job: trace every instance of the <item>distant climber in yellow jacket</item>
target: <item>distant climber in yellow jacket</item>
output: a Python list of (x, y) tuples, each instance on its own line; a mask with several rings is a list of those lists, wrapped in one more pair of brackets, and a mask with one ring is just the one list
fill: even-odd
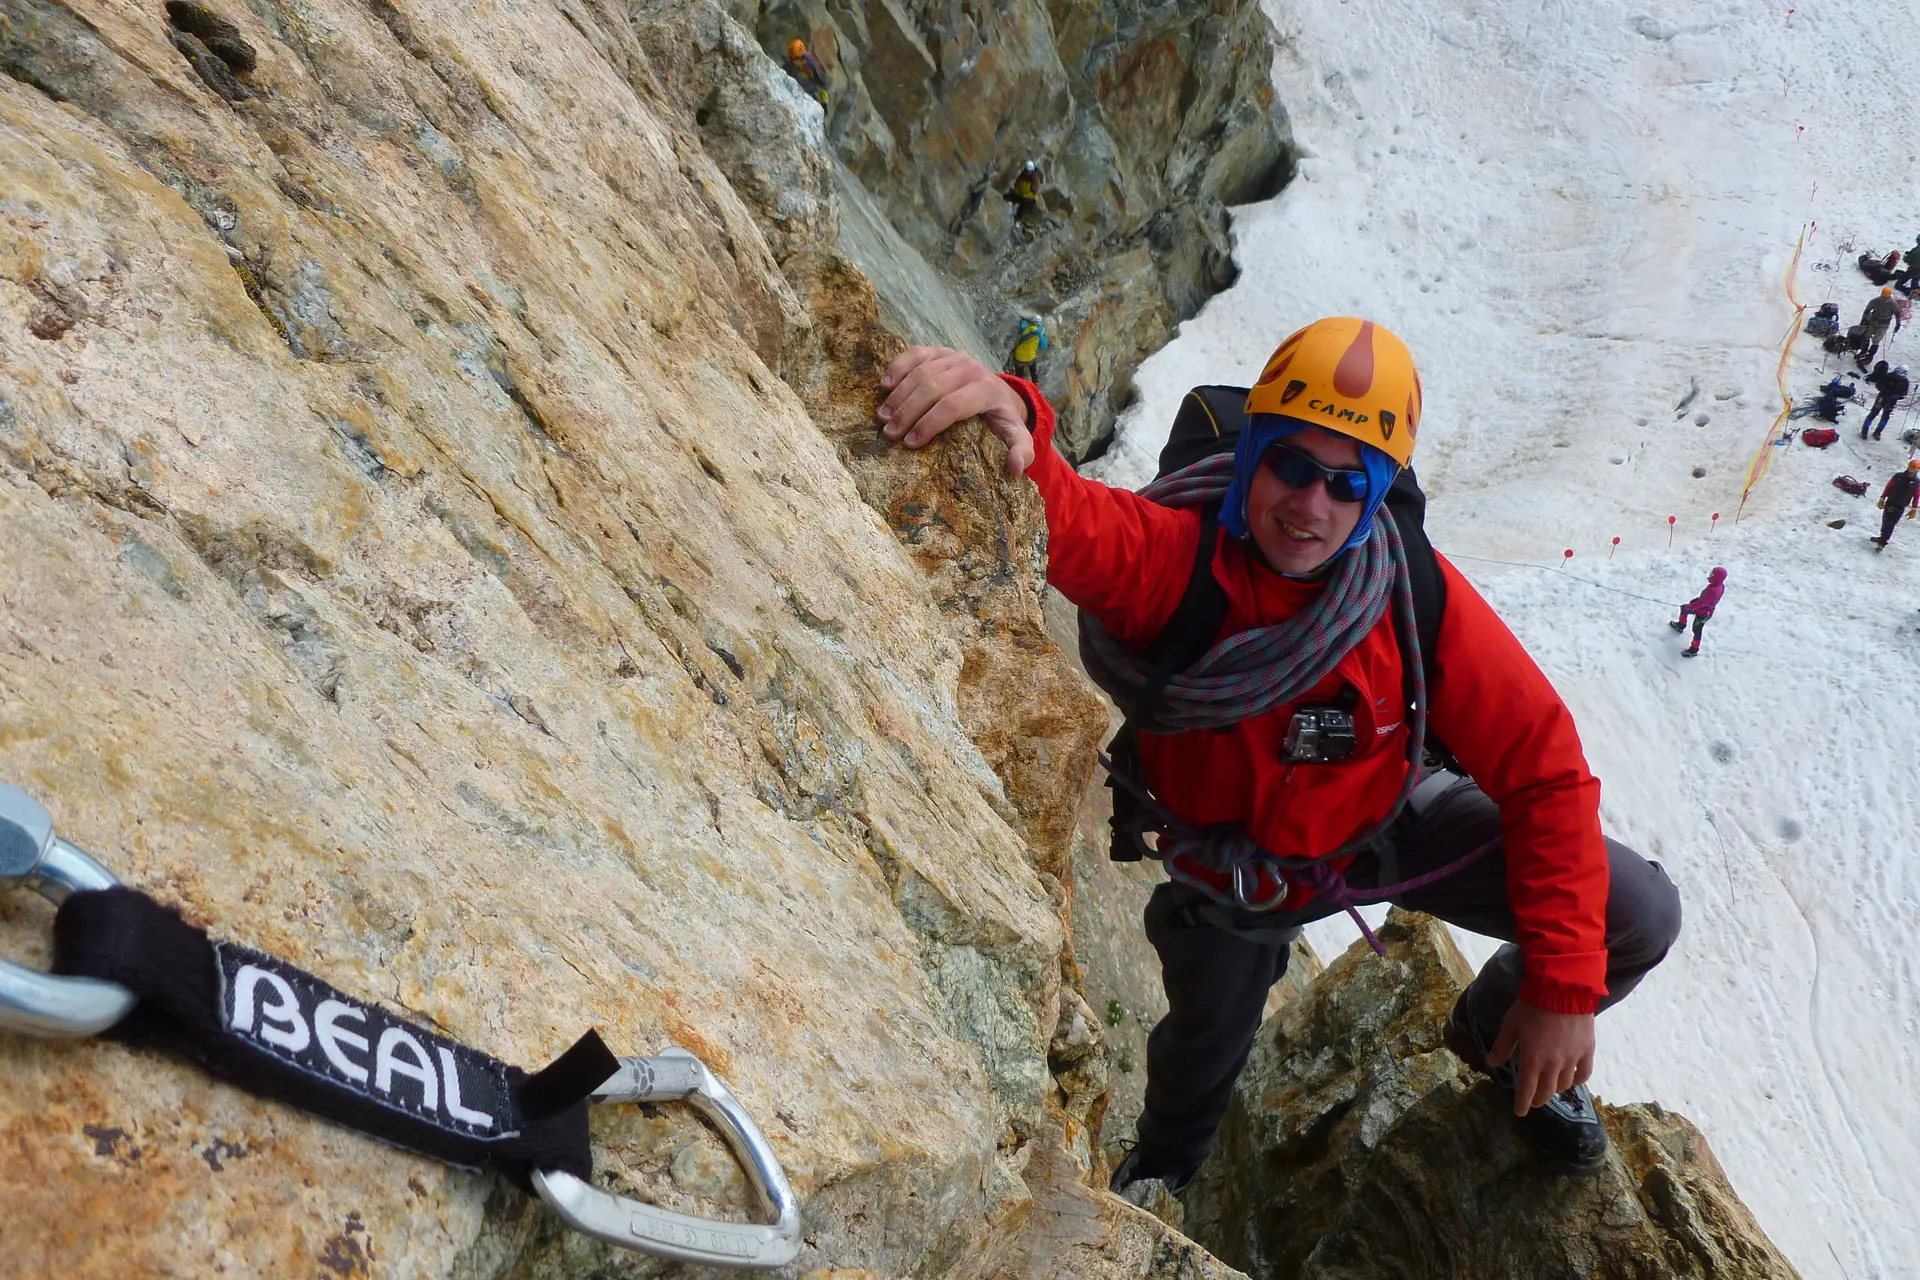
[(1039, 354), (1047, 349), (1049, 345), (1043, 322), (1039, 316), (1023, 316), (1020, 320), (1019, 334), (1006, 367), (1006, 371), (1029, 382), (1037, 382), (1037, 362)]

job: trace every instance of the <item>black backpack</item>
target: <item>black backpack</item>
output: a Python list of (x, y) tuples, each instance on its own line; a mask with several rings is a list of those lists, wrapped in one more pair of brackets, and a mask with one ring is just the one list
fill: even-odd
[(1893, 476), (1886, 493), (1887, 510), (1897, 511), (1911, 503), (1916, 485), (1920, 483), (1920, 478), (1910, 471), (1902, 470)]
[[(1137, 780), (1142, 778), (1137, 734), (1150, 730), (1167, 680), (1200, 659), (1212, 647), (1229, 610), (1228, 598), (1210, 569), (1217, 541), (1219, 504), (1205, 507), (1193, 569), (1179, 603), (1148, 650), (1155, 669), (1137, 704), (1107, 747), (1115, 769)], [(1446, 604), (1446, 584), (1434, 551), (1424, 532), (1425, 497), (1410, 467), (1400, 471), (1384, 502), (1393, 514), (1405, 548), (1419, 646), (1428, 689), (1434, 685), (1439, 632)], [(1157, 479), (1211, 455), (1232, 451), (1245, 425), (1247, 388), (1208, 384), (1193, 389), (1184, 397), (1159, 460)], [(1130, 830), (1140, 805), (1132, 791), (1109, 776), (1106, 785), (1114, 791), (1109, 854), (1114, 861), (1138, 861), (1143, 851)], [(1425, 748), (1431, 764), (1460, 771), (1450, 752), (1429, 732)], [(1410, 708), (1413, 697), (1410, 674), (1404, 696)]]

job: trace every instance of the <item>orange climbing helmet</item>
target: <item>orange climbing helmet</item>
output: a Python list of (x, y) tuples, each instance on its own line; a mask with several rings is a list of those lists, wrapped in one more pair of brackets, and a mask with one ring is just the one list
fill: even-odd
[(1920, 458), (1914, 458), (1909, 461), (1906, 468), (1910, 471), (1920, 471)]
[(798, 58), (804, 56), (807, 52), (807, 45), (803, 39), (796, 38), (790, 42), (787, 50), (789, 58)]
[(1881, 297), (1891, 297), (1893, 292), (1892, 287), (1882, 287), (1880, 294)]
[(1343, 434), (1380, 450), (1404, 468), (1414, 452), (1423, 401), (1422, 385), (1409, 348), (1396, 334), (1370, 321), (1351, 316), (1320, 319), (1289, 336), (1273, 353), (1247, 399), (1246, 413), (1275, 415)]

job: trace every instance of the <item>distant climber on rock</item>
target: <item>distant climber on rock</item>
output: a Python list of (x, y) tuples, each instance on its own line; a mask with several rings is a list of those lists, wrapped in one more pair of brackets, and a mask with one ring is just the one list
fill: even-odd
[(798, 83), (805, 92), (825, 109), (829, 103), (829, 94), (825, 70), (816, 56), (810, 52), (804, 40), (796, 38), (790, 42), (783, 65), (786, 74)]
[(1713, 616), (1717, 606), (1724, 594), (1727, 571), (1724, 567), (1714, 567), (1709, 574), (1707, 585), (1694, 599), (1681, 606), (1678, 619), (1668, 623), (1675, 632), (1685, 632), (1690, 617), (1692, 621), (1692, 643), (1681, 654), (1690, 657), (1698, 655), (1704, 626)]
[(1019, 323), (1018, 337), (1007, 362), (1006, 371), (1033, 383), (1038, 381), (1037, 364), (1039, 355), (1048, 349), (1049, 343), (1042, 318), (1038, 316), (1021, 316)]
[(1128, 714), (1132, 744), (1115, 739), (1112, 784), (1140, 822), (1115, 833), (1143, 851), (1150, 831), (1168, 874), (1145, 908), (1146, 934), (1158, 952), (1170, 1010), (1150, 1035), (1145, 1105), (1135, 1146), (1110, 1180), (1116, 1192), (1142, 1197), (1156, 1180), (1177, 1195), (1208, 1155), (1291, 943), (1304, 924), (1342, 911), (1362, 892), (1507, 941), (1456, 1002), (1446, 1032), (1457, 1054), (1506, 1088), (1522, 1129), (1559, 1167), (1590, 1171), (1603, 1161), (1608, 1139), (1584, 1085), (1594, 1063), (1596, 1013), (1625, 997), (1666, 954), (1680, 927), (1679, 896), (1663, 870), (1601, 832), (1598, 790), (1567, 706), (1473, 585), (1426, 543), (1409, 464), (1422, 414), (1423, 389), (1405, 343), (1371, 321), (1317, 320), (1280, 344), (1253, 389), (1211, 388), (1199, 461), (1175, 471), (1163, 503), (1080, 477), (1053, 447), (1054, 410), (1029, 381), (995, 376), (967, 354), (913, 347), (886, 370), (883, 434), (916, 449), (961, 420), (979, 416), (1043, 497), (1048, 533), (1048, 581), (1083, 610), (1083, 655)]
[(1859, 324), (1864, 332), (1861, 348), (1856, 353), (1857, 364), (1864, 370), (1887, 336), (1889, 326), (1897, 333), (1902, 325), (1899, 313), (1892, 297), (1892, 288), (1882, 288), (1879, 295), (1870, 301), (1863, 310)]
[(1889, 480), (1877, 504), (1883, 512), (1881, 534), (1871, 540), (1878, 549), (1884, 550), (1904, 513), (1907, 519), (1912, 519), (1920, 506), (1920, 457), (1910, 461), (1906, 469), (1895, 473)]
[(1034, 221), (1038, 213), (1040, 193), (1044, 180), (1043, 173), (1036, 160), (1028, 159), (1011, 186), (1004, 194), (1004, 198), (1015, 206), (1014, 215), (1016, 225), (1024, 228), (1027, 234), (1031, 235)]
[[(1891, 413), (1898, 403), (1908, 395), (1910, 384), (1905, 365), (1888, 368), (1886, 361), (1880, 361), (1866, 380), (1876, 388), (1876, 397), (1862, 425), (1861, 437), (1866, 439), (1871, 428), (1872, 439), (1879, 440), (1890, 419)], [(1877, 415), (1879, 419), (1879, 427), (1873, 426)]]

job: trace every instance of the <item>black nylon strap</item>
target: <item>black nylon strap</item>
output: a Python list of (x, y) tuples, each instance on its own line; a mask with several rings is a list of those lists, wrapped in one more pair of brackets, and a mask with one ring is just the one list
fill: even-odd
[[(1139, 733), (1151, 731), (1166, 687), (1173, 675), (1191, 666), (1211, 648), (1230, 608), (1228, 598), (1211, 570), (1219, 533), (1218, 504), (1210, 504), (1203, 510), (1200, 535), (1188, 581), (1174, 610), (1149, 650), (1156, 666), (1135, 707), (1108, 744), (1109, 757), (1117, 769), (1133, 777), (1144, 776), (1139, 754)], [(1138, 799), (1109, 773), (1104, 785), (1112, 791), (1109, 843), (1110, 861), (1138, 861), (1149, 852), (1133, 828), (1139, 812)]]
[(285, 961), (235, 944), (211, 941), (206, 933), (136, 889), (118, 888), (70, 895), (56, 914), (53, 972), (108, 980), (134, 990), (140, 1003), (104, 1037), (194, 1062), (218, 1079), (389, 1143), (456, 1166), (497, 1169), (527, 1190), (533, 1170), (563, 1171), (590, 1180), (593, 1162), (587, 1124), (587, 1096), (618, 1069), (618, 1061), (592, 1030), (550, 1066), (535, 1076), (345, 994)]
[(1194, 560), (1182, 596), (1149, 650), (1156, 665), (1128, 721), (1144, 732), (1156, 732), (1155, 723), (1166, 686), (1173, 676), (1193, 665), (1211, 649), (1231, 607), (1228, 598), (1212, 571), (1220, 529), (1218, 504), (1210, 504), (1204, 509)]

